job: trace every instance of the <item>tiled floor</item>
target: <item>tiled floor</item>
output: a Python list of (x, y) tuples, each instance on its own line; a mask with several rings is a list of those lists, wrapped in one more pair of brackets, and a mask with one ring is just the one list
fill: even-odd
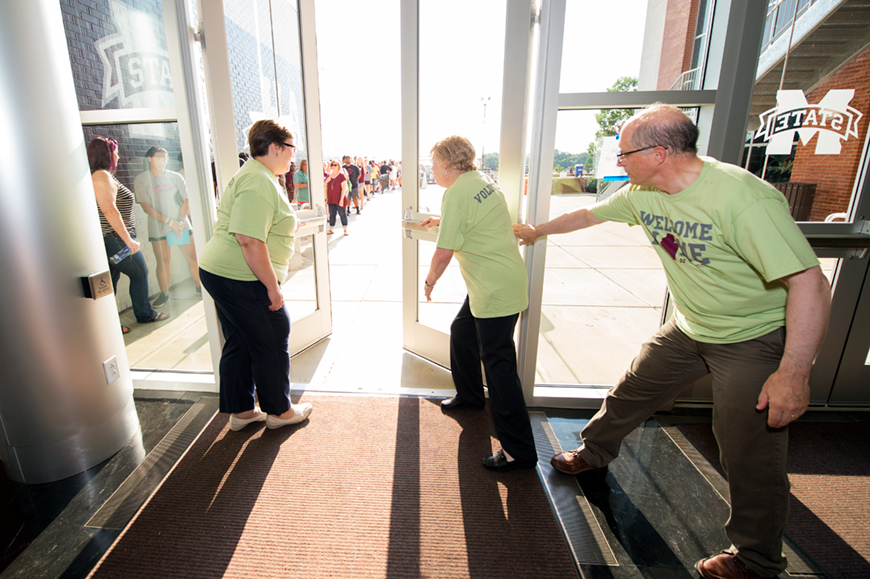
[[(530, 409), (539, 456), (539, 474), (582, 577), (619, 579), (696, 577), (692, 567), (697, 560), (728, 545), (723, 528), (729, 509), (724, 479), (680, 433), (674, 425), (710, 422), (710, 410), (686, 409), (653, 417), (626, 437), (619, 458), (606, 469), (571, 478), (554, 471), (547, 460), (553, 453), (579, 445), (579, 434), (593, 412), (585, 410)], [(20, 578), (75, 579), (86, 576), (217, 410), (217, 398), (211, 394), (147, 391), (135, 391), (142, 433), (112, 458), (78, 476), (45, 485), (18, 485), (0, 476), (0, 579)], [(791, 543), (785, 548), (790, 564), (788, 577), (829, 577)]]

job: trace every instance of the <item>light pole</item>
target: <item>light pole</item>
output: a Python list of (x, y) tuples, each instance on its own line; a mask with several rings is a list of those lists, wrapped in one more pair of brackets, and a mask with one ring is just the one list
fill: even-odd
[(485, 129), (486, 111), (486, 107), (487, 103), (491, 100), (491, 97), (480, 97), (483, 105), (483, 137), (481, 143), (482, 149), (481, 168), (480, 166), (482, 172), (485, 168)]

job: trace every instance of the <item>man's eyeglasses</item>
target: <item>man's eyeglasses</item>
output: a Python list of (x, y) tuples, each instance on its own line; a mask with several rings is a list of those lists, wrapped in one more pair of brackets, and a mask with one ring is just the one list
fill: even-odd
[(284, 143), (282, 144), (286, 147), (289, 147), (293, 149), (297, 148), (295, 146), (295, 145), (288, 143)]
[[(630, 151), (619, 153), (618, 152), (616, 156), (618, 160), (622, 159), (627, 156), (635, 153), (655, 148), (661, 145), (653, 145), (649, 146)], [(666, 149), (668, 147), (661, 146)]]

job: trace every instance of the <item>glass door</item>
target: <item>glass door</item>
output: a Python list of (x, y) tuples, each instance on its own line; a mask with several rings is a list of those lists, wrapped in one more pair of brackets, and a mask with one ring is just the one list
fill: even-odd
[[(466, 288), (455, 259), (447, 269), (428, 303), (423, 295), (423, 285), (435, 249), (438, 227), (424, 228), (419, 225), (425, 218), (440, 216), (443, 189), (434, 182), (429, 151), (436, 142), (455, 134), (469, 138), (479, 154), (478, 168), (496, 181), (508, 200), (512, 214), (516, 216), (522, 191), (523, 132), (525, 119), (533, 14), (531, 0), (403, 0), (401, 4), (402, 80), (402, 159), (403, 171), (402, 204), (403, 304), (403, 347), (408, 350), (449, 369), (449, 327), (466, 296)], [(466, 42), (444, 42), (448, 30), (450, 35), (463, 38)]]
[[(617, 136), (620, 124), (641, 108), (659, 101), (683, 107), (694, 118), (706, 140), (699, 144), (703, 155), (716, 143), (709, 142), (719, 79), (712, 72), (695, 83), (677, 83), (682, 90), (669, 90), (680, 73), (651, 74), (644, 58), (658, 23), (660, 45), (671, 37), (663, 28), (671, 21), (691, 22), (663, 12), (670, 8), (639, 2), (602, 3), (546, 1), (541, 17), (540, 46), (532, 128), (528, 182), (528, 205), (521, 220), (538, 224), (602, 199), (624, 185), (618, 176), (596, 171), (604, 139)], [(530, 276), (530, 307), (520, 324), (520, 367), (527, 403), (536, 406), (598, 406), (602, 397), (624, 371), (644, 341), (658, 329), (667, 307), (667, 290), (662, 267), (643, 232), (623, 224), (608, 223), (590, 229), (557, 236), (524, 249)], [(620, 21), (621, 40), (615, 44), (607, 27), (588, 27), (588, 22)], [(587, 54), (589, 45), (601, 47), (608, 55), (600, 59)], [(706, 39), (710, 19), (701, 19), (700, 23), (693, 21)], [(699, 44), (702, 58), (698, 69), (706, 68), (706, 41)], [(582, 37), (570, 31), (584, 29)]]
[[(225, 0), (208, 3), (208, 10), (203, 9), (204, 0), (199, 0), (199, 12), (202, 16), (202, 26), (208, 41), (204, 54), (206, 81), (210, 89), (209, 107), (214, 147), (216, 191), (220, 192), (247, 156), (247, 133), (253, 123), (262, 118), (276, 119), (294, 132), (297, 149), (292, 173), (305, 159), (308, 167), (322, 167), (319, 97), (313, 0)], [(296, 202), (299, 225), (296, 235), (296, 250), (287, 279), (283, 281), (282, 288), (291, 319), (290, 355), (300, 352), (331, 333), (331, 310), (325, 226), (326, 220), (324, 196), (312, 194), (310, 208), (300, 208)], [(308, 170), (310, 191), (320, 191), (324, 188), (321, 170)], [(289, 198), (293, 195), (293, 185), (285, 185)], [(288, 173), (283, 179), (289, 184), (294, 176)]]

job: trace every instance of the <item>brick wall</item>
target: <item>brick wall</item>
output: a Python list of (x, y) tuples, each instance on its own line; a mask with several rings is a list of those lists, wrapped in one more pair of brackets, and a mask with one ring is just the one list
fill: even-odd
[(689, 69), (691, 61), (693, 42), (696, 26), (698, 7), (698, 0), (669, 0), (667, 6), (658, 79), (657, 90), (668, 90), (682, 73)]
[[(238, 149), (247, 150), (247, 131), (253, 123), (252, 114), (258, 118), (289, 117), (288, 128), (296, 135), (297, 161), (308, 156), (304, 127), (304, 109), (297, 13), (289, 7), (289, 3), (275, 3), (275, 13), (270, 20), (269, 0), (232, 0), (225, 3), (228, 48), (231, 71), (231, 80)], [(275, 21), (275, 42), (277, 49), (277, 59), (273, 50), (270, 28)], [(280, 83), (275, 81), (276, 69)], [(278, 94), (276, 98), (276, 83)]]
[(807, 94), (807, 103), (816, 104), (832, 89), (855, 89), (855, 96), (849, 104), (864, 114), (858, 125), (858, 138), (852, 137), (842, 142), (841, 155), (815, 155), (816, 136), (807, 144), (798, 146), (791, 174), (791, 182), (817, 183), (817, 187), (810, 221), (821, 221), (829, 214), (848, 210), (859, 167), (864, 143), (870, 122), (870, 57), (869, 46)]

